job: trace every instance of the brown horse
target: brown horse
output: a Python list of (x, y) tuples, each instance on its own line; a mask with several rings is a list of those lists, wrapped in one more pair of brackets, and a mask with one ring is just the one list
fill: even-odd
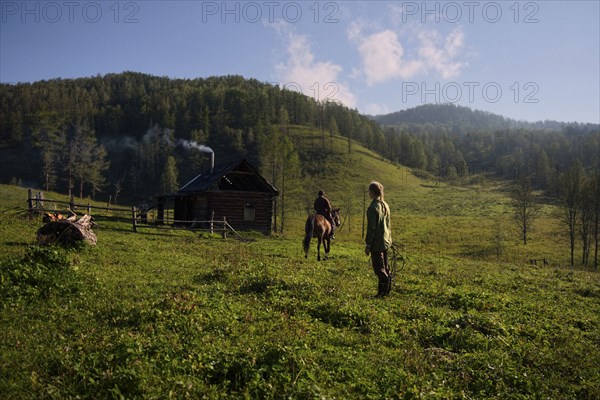
[[(318, 243), (317, 247), (318, 253), (317, 261), (321, 261), (320, 250), (321, 243), (323, 243), (325, 254), (324, 259), (327, 259), (330, 249), (331, 237), (330, 239), (332, 228), (331, 223), (323, 216), (319, 214), (308, 216), (305, 226), (305, 237), (303, 242), (305, 255), (307, 259), (311, 240), (314, 236), (318, 239)], [(334, 222), (337, 227), (341, 226), (340, 219), (339, 208), (333, 209), (331, 214)]]

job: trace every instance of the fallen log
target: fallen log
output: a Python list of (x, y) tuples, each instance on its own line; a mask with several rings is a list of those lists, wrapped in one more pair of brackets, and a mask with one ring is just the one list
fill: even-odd
[(48, 222), (37, 231), (37, 240), (39, 244), (58, 244), (68, 246), (83, 242), (94, 245), (98, 242), (96, 235), (91, 229), (93, 222), (92, 217), (87, 214), (77, 220), (71, 218), (52, 221)]

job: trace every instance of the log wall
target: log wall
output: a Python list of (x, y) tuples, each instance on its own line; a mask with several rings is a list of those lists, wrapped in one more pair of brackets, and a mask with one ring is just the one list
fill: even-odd
[[(269, 193), (237, 191), (213, 191), (184, 197), (180, 197), (175, 200), (175, 219), (182, 221), (205, 220), (210, 220), (214, 211), (214, 220), (222, 220), (225, 216), (228, 222), (235, 230), (256, 230), (267, 234), (271, 232), (272, 226), (274, 195)], [(247, 204), (253, 206), (254, 210), (254, 220), (250, 221), (244, 219), (244, 211)]]

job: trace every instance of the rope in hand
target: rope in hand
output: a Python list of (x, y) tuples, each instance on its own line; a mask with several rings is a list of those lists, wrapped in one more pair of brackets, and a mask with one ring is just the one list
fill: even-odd
[[(393, 242), (390, 248), (392, 251), (392, 260), (391, 277), (394, 278), (397, 272), (403, 271), (408, 261), (408, 259), (405, 255), (400, 252), (400, 246)], [(398, 259), (403, 263), (401, 267), (398, 271), (397, 267)]]

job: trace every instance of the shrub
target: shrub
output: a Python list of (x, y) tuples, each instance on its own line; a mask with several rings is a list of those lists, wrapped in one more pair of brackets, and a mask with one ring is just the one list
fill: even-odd
[(48, 247), (29, 246), (24, 255), (11, 257), (0, 263), (0, 300), (16, 300), (20, 298), (47, 298), (53, 293), (62, 294), (77, 291), (77, 282), (70, 262), (63, 249)]

